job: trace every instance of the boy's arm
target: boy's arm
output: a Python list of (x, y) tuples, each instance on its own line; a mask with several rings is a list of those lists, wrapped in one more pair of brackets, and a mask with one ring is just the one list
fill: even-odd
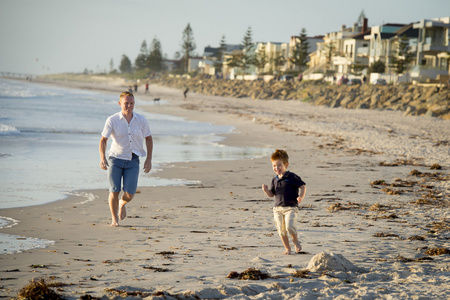
[(262, 187), (262, 189), (267, 196), (269, 197), (273, 197), (275, 195), (267, 188), (269, 187), (265, 184), (263, 184)]
[(298, 198), (297, 199), (298, 203), (300, 204), (303, 200), (305, 196), (306, 192), (306, 185), (304, 185), (300, 187), (300, 193)]

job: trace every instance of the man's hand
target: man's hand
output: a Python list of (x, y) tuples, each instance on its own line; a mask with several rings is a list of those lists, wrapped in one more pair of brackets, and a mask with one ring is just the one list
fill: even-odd
[(143, 168), (145, 173), (149, 173), (152, 167), (152, 164), (151, 159), (146, 159), (144, 163), (144, 168)]
[(110, 166), (109, 165), (106, 159), (102, 160), (101, 159), (100, 166), (103, 170), (108, 170), (106, 169)]

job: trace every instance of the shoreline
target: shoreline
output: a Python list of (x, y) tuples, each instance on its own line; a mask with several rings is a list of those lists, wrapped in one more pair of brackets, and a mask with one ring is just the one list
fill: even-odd
[[(197, 185), (137, 188), (141, 191), (127, 208), (129, 216), (117, 230), (109, 227), (109, 212), (106, 202), (107, 190), (92, 190), (95, 200), (82, 204), (79, 196), (40, 206), (2, 210), (0, 214), (21, 220), (18, 225), (0, 231), (9, 234), (27, 235), (57, 241), (53, 246), (0, 257), (2, 278), (14, 278), (3, 282), (0, 295), (12, 297), (33, 278), (44, 277), (71, 285), (61, 287), (65, 296), (75, 300), (83, 295), (115, 297), (118, 291), (127, 291), (132, 298), (132, 291), (139, 291), (149, 299), (163, 299), (151, 295), (156, 293), (182, 295), (187, 291), (202, 298), (227, 297), (250, 299), (267, 294), (281, 298), (321, 296), (325, 299), (370, 295), (374, 297), (416, 295), (444, 298), (450, 296), (450, 288), (435, 289), (436, 284), (444, 284), (450, 273), (450, 255), (429, 256), (424, 254), (426, 248), (448, 248), (448, 182), (449, 159), (445, 142), (450, 126), (442, 120), (432, 120), (421, 117), (406, 117), (394, 112), (336, 110), (289, 101), (263, 101), (206, 96), (190, 93), (186, 102), (182, 101), (182, 91), (150, 85), (150, 96), (167, 100), (169, 104), (148, 107), (152, 112), (181, 116), (187, 119), (235, 126), (237, 132), (226, 136), (224, 144), (286, 149), (290, 156), (290, 168), (306, 181), (308, 190), (297, 225), (305, 254), (285, 256), (272, 219), (271, 207), (273, 199), (266, 199), (260, 187), (262, 183), (268, 183), (273, 176), (268, 156), (250, 160), (176, 163), (165, 166), (156, 176), (201, 181)], [(292, 277), (293, 271), (305, 269), (311, 259), (322, 251), (340, 254), (367, 272), (312, 272), (309, 278)], [(242, 272), (252, 266), (270, 273), (273, 278), (261, 281), (242, 281), (225, 278), (232, 271)], [(399, 177), (403, 183), (422, 180), (421, 184), (434, 187), (428, 189), (416, 185), (401, 188), (403, 193), (390, 195), (371, 183), (378, 179), (393, 184)], [(421, 188), (440, 196), (434, 204), (414, 204), (422, 193)], [(439, 178), (411, 176), (412, 171), (441, 174)], [(427, 256), (434, 260), (420, 262), (404, 262), (399, 257), (411, 259)], [(434, 162), (443, 166), (441, 170), (429, 170)], [(414, 235), (424, 238), (414, 240)], [(395, 162), (398, 166), (386, 166)]]

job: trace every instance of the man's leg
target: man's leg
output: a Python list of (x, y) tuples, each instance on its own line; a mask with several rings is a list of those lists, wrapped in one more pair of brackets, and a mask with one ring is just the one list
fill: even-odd
[(109, 205), (111, 213), (112, 219), (111, 225), (110, 226), (114, 227), (118, 227), (119, 225), (119, 213), (118, 215), (119, 209), (119, 193), (121, 192), (110, 192), (109, 197)]
[(119, 196), (121, 189), (122, 169), (123, 161), (110, 156), (109, 161), (110, 166), (108, 169), (108, 178), (110, 185), (110, 193), (108, 199), (109, 206), (111, 211), (112, 221), (110, 226), (115, 227), (119, 227)]
[(121, 199), (118, 202), (118, 215), (120, 219), (121, 220), (125, 219), (127, 215), (126, 213), (126, 209), (125, 205), (133, 199), (134, 195), (135, 194), (129, 194), (128, 192), (124, 192)]
[(137, 188), (138, 179), (139, 173), (139, 158), (133, 154), (132, 160), (127, 163), (125, 167), (123, 173), (123, 192), (121, 200), (119, 202), (119, 216), (120, 220), (126, 219), (127, 214), (125, 205), (132, 200), (136, 192)]

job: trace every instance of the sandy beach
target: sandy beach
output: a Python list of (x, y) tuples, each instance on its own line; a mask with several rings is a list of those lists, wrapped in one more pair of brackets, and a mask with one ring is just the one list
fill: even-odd
[[(0, 233), (55, 241), (53, 246), (0, 256), (0, 297), (9, 299), (33, 279), (42, 278), (55, 284), (54, 290), (70, 299), (238, 299), (450, 299), (450, 218), (449, 214), (450, 186), (450, 121), (428, 117), (405, 116), (395, 111), (357, 110), (310, 106), (299, 101), (261, 100), (227, 98), (189, 93), (187, 100), (183, 101), (182, 91), (151, 84), (149, 97), (141, 89), (137, 99), (161, 98), (160, 104), (145, 107), (155, 113), (182, 116), (186, 119), (235, 126), (235, 132), (226, 136), (224, 144), (231, 145), (286, 149), (290, 156), (290, 170), (300, 175), (307, 184), (308, 192), (302, 205), (297, 225), (303, 253), (294, 255), (281, 255), (284, 250), (275, 228), (272, 211), (274, 200), (266, 197), (261, 189), (261, 184), (268, 184), (274, 175), (269, 156), (249, 160), (177, 163), (166, 165), (155, 176), (166, 178), (192, 180), (199, 183), (180, 186), (154, 187), (138, 187), (139, 192), (127, 208), (128, 216), (117, 229), (109, 227), (110, 215), (107, 203), (107, 181), (104, 190), (79, 191), (77, 196), (46, 205), (0, 210), (0, 216), (19, 220), (18, 225), (0, 229)], [(233, 271), (241, 273), (250, 268), (257, 269), (270, 277), (263, 280), (242, 280), (226, 277)], [(72, 87), (96, 89), (116, 93), (123, 89), (119, 84), (96, 83), (92, 85), (65, 83)]]

